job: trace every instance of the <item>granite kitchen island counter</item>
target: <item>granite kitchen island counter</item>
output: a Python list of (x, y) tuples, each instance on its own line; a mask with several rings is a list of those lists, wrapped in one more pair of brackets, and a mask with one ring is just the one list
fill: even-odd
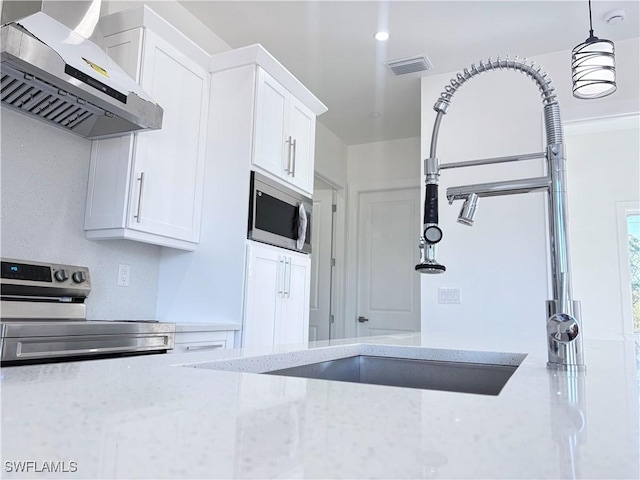
[[(499, 395), (494, 396), (391, 387), (192, 368), (223, 360), (239, 369), (275, 362), (269, 351), (232, 350), (180, 355), (166, 355), (2, 368), (2, 466), (4, 478), (634, 478), (640, 478), (639, 443), (638, 347), (634, 341), (585, 342), (586, 375), (574, 377), (547, 371), (545, 345), (510, 351), (528, 354)], [(506, 351), (455, 339), (425, 340), (420, 334), (318, 343), (301, 355), (295, 346), (277, 348), (279, 366), (302, 355), (323, 359), (341, 349), (345, 352), (359, 348), (357, 344), (405, 345), (435, 349)], [(55, 466), (60, 472), (48, 473)]]

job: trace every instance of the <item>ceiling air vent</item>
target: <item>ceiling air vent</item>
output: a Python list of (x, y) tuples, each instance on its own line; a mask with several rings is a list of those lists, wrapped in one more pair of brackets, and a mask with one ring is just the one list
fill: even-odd
[(421, 55), (388, 61), (384, 63), (390, 71), (396, 76), (431, 70), (433, 66), (426, 55)]

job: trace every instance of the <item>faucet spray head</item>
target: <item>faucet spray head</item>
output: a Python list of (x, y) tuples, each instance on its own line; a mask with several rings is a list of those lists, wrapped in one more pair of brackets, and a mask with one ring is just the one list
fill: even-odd
[(466, 198), (464, 202), (458, 217), (457, 222), (469, 226), (473, 226), (475, 215), (477, 211), (477, 207), (479, 198), (477, 194), (471, 192)]
[(446, 271), (446, 267), (434, 261), (430, 262), (426, 262), (415, 266), (415, 270), (423, 274), (434, 274), (443, 273)]
[(415, 266), (415, 270), (423, 274), (430, 274), (443, 273), (446, 271), (446, 267), (438, 263), (435, 259), (435, 243), (427, 243), (429, 239), (425, 240), (425, 237), (420, 237), (419, 250), (420, 248), (420, 264)]
[[(435, 246), (442, 238), (442, 231), (438, 226), (438, 192), (439, 160), (433, 155), (425, 161), (425, 193), (424, 216), (424, 230), (419, 242), (420, 256), (420, 263), (416, 265), (415, 270), (421, 273), (442, 273), (447, 269), (435, 260)], [(441, 114), (437, 116), (440, 118)]]

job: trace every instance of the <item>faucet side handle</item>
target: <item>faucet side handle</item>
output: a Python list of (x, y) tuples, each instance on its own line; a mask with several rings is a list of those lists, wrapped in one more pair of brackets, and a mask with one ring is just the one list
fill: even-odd
[(585, 371), (582, 339), (583, 333), (580, 318), (580, 302), (572, 301), (563, 312), (558, 301), (551, 300), (547, 302), (547, 325), (548, 367), (553, 369), (569, 371)]

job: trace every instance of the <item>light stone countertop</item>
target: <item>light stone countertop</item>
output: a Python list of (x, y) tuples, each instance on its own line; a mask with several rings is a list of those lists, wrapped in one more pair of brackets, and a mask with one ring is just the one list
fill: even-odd
[[(639, 412), (640, 348), (634, 341), (585, 342), (586, 376), (548, 372), (544, 344), (511, 352), (528, 354), (499, 395), (492, 396), (335, 382), (248, 373), (363, 353), (492, 362), (513, 363), (518, 357), (505, 352), (466, 338), (434, 339), (415, 334), (316, 343), (304, 351), (294, 345), (251, 351), (233, 350), (3, 368), (1, 373), (2, 431), (2, 478), (533, 478), (640, 478)], [(54, 465), (68, 473), (45, 473)]]

